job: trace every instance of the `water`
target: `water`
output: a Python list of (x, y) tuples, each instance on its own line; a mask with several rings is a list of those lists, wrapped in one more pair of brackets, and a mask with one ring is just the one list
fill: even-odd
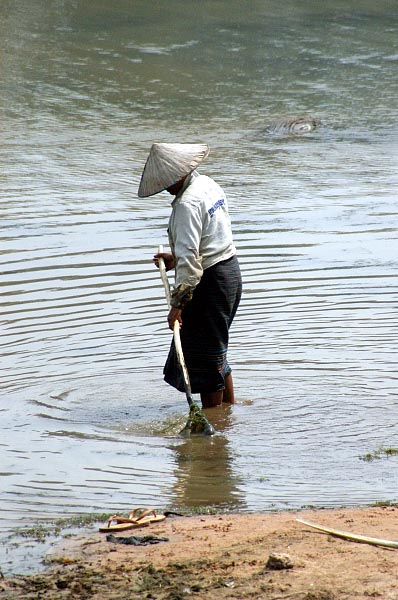
[[(215, 506), (249, 511), (314, 506), (360, 505), (383, 500), (397, 501), (397, 458), (366, 463), (361, 456), (383, 446), (397, 447), (397, 225), (398, 87), (396, 79), (398, 12), (391, 2), (335, 2), (327, 7), (318, 3), (255, 1), (247, 12), (241, 2), (168, 3), (83, 1), (2, 0), (0, 30), (2, 65), (0, 74), (1, 340), (0, 528), (4, 533), (37, 520), (89, 512), (125, 512), (135, 506)], [(138, 200), (136, 192), (143, 165), (152, 141), (198, 141), (210, 143), (212, 153), (202, 169), (226, 189), (244, 281), (244, 296), (231, 333), (230, 355), (238, 401), (234, 407), (210, 415), (220, 433), (213, 439), (183, 440), (176, 435), (187, 414), (185, 398), (163, 383), (161, 372), (170, 341), (163, 288), (151, 259), (159, 243), (167, 246), (168, 194)], [(264, 131), (270, 120), (292, 114), (312, 114), (323, 121), (320, 129), (303, 137), (271, 136)]]

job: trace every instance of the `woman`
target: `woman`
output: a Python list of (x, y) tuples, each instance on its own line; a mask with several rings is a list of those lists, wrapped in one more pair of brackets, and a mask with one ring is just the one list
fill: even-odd
[[(180, 322), (182, 347), (193, 393), (200, 393), (203, 408), (215, 407), (223, 402), (232, 404), (235, 400), (231, 369), (227, 361), (229, 330), (240, 301), (242, 285), (240, 271), (233, 242), (226, 197), (219, 185), (208, 177), (200, 174), (195, 169), (209, 154), (209, 146), (202, 144), (163, 144), (157, 143), (152, 145), (142, 176), (138, 193), (139, 197), (147, 197), (166, 190), (174, 197), (168, 231), (171, 253), (155, 254), (154, 261), (157, 266), (159, 257), (164, 258), (166, 270), (175, 269), (175, 283), (168, 320), (171, 330), (176, 319)], [(165, 381), (180, 391), (184, 392), (184, 384), (173, 341), (164, 369)]]

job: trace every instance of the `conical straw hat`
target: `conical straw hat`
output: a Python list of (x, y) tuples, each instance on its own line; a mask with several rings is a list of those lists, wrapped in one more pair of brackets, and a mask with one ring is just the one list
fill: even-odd
[(138, 197), (147, 197), (158, 193), (173, 185), (190, 173), (209, 155), (209, 147), (205, 144), (187, 144), (177, 143), (173, 144), (165, 143), (154, 143), (152, 146), (142, 174), (138, 192)]

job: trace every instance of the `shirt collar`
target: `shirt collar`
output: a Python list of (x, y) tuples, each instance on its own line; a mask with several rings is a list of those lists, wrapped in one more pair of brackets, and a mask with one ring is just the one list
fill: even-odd
[(186, 179), (184, 182), (183, 186), (177, 195), (176, 195), (171, 204), (174, 205), (174, 204), (182, 195), (186, 190), (191, 183), (200, 175), (198, 171), (194, 170)]

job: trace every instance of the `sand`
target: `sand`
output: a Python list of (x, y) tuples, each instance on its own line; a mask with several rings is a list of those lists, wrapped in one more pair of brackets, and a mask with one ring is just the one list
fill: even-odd
[[(257, 514), (223, 514), (199, 516), (168, 516), (165, 521), (144, 528), (118, 533), (117, 537), (152, 535), (169, 539), (155, 545), (141, 546), (123, 545), (105, 540), (107, 535), (97, 532), (61, 540), (52, 551), (46, 571), (31, 576), (0, 579), (0, 598), (47, 600), (77, 598), (97, 600), (132, 600), (139, 599), (176, 600), (185, 599), (206, 600), (230, 598), (240, 599), (295, 600), (369, 599), (398, 600), (398, 550), (349, 541), (316, 531), (296, 521), (298, 517), (342, 530), (373, 537), (393, 540), (398, 538), (398, 508), (390, 506), (355, 509), (323, 510)], [(269, 560), (270, 555), (276, 555), (273, 566)]]

